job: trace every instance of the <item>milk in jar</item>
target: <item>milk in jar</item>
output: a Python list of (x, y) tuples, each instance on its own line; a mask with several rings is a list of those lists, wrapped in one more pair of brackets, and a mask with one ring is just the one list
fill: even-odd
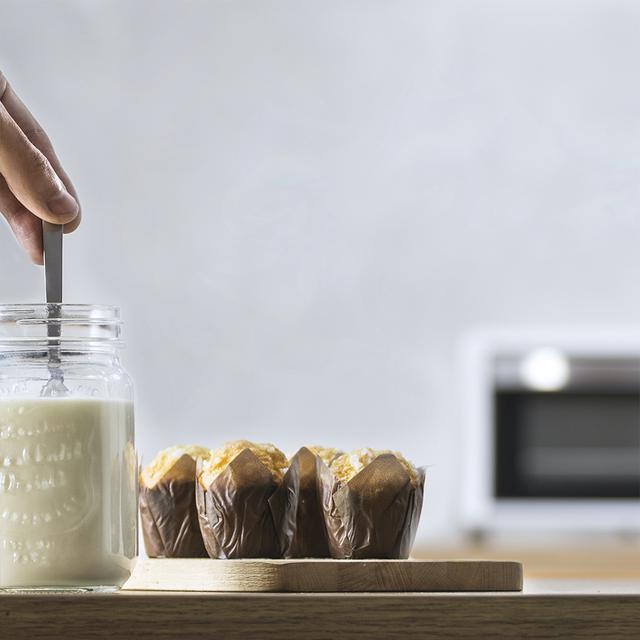
[[(132, 571), (137, 553), (137, 464), (134, 442), (133, 386), (119, 359), (121, 345), (119, 312), (114, 306), (57, 304), (53, 314), (49, 305), (0, 305), (0, 589), (116, 589), (123, 585)], [(54, 373), (56, 378), (55, 394), (49, 394)], [(61, 325), (56, 331), (49, 331), (52, 321)]]
[(132, 405), (127, 402), (68, 398), (40, 398), (29, 400), (0, 401), (0, 583), (3, 587), (74, 586), (111, 584), (127, 578), (135, 550), (136, 482)]

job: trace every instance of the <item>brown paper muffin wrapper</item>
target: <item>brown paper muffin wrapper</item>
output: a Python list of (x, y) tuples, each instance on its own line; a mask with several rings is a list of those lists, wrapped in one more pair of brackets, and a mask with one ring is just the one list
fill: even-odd
[(290, 465), (281, 484), (271, 497), (269, 502), (277, 529), (280, 556), (284, 558), (330, 557), (326, 528), (322, 508), (318, 469), (319, 465), (326, 466), (321, 458), (303, 446), (290, 460)]
[(147, 487), (141, 481), (139, 500), (140, 517), (145, 547), (149, 558), (176, 558), (203, 557), (207, 556), (199, 526), (195, 498), (195, 484), (196, 462), (186, 454), (179, 458), (158, 483), (152, 487)]
[(203, 488), (199, 480), (202, 463), (198, 460), (196, 487), (196, 502), (201, 533), (207, 552), (211, 558), (227, 559), (248, 558), (274, 558), (279, 556), (277, 532), (269, 504), (269, 499), (276, 489), (278, 485), (271, 472), (250, 449), (245, 449), (231, 461), (224, 471), (218, 475), (207, 489)]
[(384, 454), (377, 457), (347, 483), (339, 483), (329, 468), (318, 465), (323, 510), (331, 557), (341, 559), (403, 559), (409, 556), (414, 541), (422, 506), (425, 476), (424, 469), (418, 469), (418, 482), (412, 485), (408, 472), (393, 454)]

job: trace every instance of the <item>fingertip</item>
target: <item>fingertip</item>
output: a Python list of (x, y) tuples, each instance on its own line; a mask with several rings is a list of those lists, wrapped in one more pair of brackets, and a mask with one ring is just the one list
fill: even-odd
[(70, 222), (64, 225), (64, 233), (67, 234), (74, 232), (79, 226), (81, 222), (82, 218), (82, 212), (81, 208), (80, 208), (76, 217)]
[(44, 266), (44, 257), (42, 247), (40, 243), (34, 241), (33, 237), (24, 237), (18, 236), (19, 243), (27, 254), (32, 263), (39, 266)]
[(61, 190), (48, 200), (46, 204), (49, 211), (54, 217), (57, 224), (65, 224), (70, 223), (78, 216), (79, 210), (79, 203), (65, 190)]
[(20, 242), (27, 253), (33, 264), (40, 266), (44, 266), (44, 257), (42, 243), (32, 236), (27, 238), (19, 238)]
[(42, 237), (42, 224), (41, 220), (28, 213), (23, 214), (10, 217), (9, 222), (19, 243), (27, 254), (31, 261), (35, 264), (40, 265), (44, 265)]

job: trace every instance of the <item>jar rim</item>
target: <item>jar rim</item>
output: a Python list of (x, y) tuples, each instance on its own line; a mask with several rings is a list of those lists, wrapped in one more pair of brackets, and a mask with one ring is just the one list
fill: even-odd
[[(45, 303), (0, 303), (0, 350), (5, 346), (20, 344), (26, 348), (32, 348), (53, 343), (61, 345), (81, 344), (87, 347), (91, 345), (108, 344), (118, 347), (120, 340), (122, 323), (119, 308), (113, 305), (93, 304)], [(51, 327), (58, 327), (54, 332)]]
[(119, 319), (120, 315), (119, 307), (113, 305), (82, 303), (0, 303), (0, 321), (11, 321), (21, 319), (29, 315), (34, 315), (38, 318), (44, 318), (48, 319), (57, 312), (63, 317), (71, 317), (76, 316), (78, 320), (89, 317), (108, 319)]

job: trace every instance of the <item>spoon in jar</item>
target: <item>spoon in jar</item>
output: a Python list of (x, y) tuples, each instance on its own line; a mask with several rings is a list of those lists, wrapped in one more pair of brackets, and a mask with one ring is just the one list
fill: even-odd
[(62, 296), (62, 260), (63, 238), (63, 225), (58, 225), (43, 221), (43, 238), (45, 281), (47, 310), (48, 362), (49, 379), (41, 391), (41, 397), (53, 397), (69, 395), (69, 391), (64, 384), (63, 374), (60, 365), (61, 310)]

